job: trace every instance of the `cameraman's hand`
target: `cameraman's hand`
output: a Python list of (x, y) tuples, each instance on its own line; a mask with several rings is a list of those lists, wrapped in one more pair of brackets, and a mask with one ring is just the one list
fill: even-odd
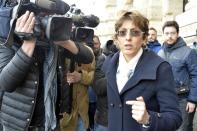
[(74, 42), (75, 41), (69, 40), (65, 40), (67, 41), (54, 41), (54, 44), (61, 46), (66, 49), (73, 53), (73, 54), (77, 54), (79, 50), (78, 49)]
[[(16, 24), (15, 31), (20, 32), (29, 33), (33, 33), (33, 30), (35, 22), (35, 17), (33, 12), (26, 11), (26, 13), (22, 15), (22, 16), (18, 18)], [(33, 53), (35, 47), (35, 43), (36, 43), (35, 39), (31, 39), (33, 40), (24, 40), (22, 47), (21, 47), (24, 52), (30, 57), (34, 54)]]
[(70, 83), (76, 83), (80, 81), (82, 77), (82, 74), (76, 71), (75, 71), (71, 73), (67, 73), (67, 82)]

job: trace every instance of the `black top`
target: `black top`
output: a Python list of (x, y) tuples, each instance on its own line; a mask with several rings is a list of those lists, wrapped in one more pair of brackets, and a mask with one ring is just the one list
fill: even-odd
[(36, 60), (40, 71), (39, 72), (39, 83), (37, 96), (36, 101), (35, 109), (32, 117), (32, 122), (31, 120), (30, 126), (44, 126), (45, 111), (44, 102), (44, 89), (43, 72), (43, 67), (44, 55), (40, 55), (40, 54), (44, 54), (44, 48), (40, 46), (38, 47), (36, 47), (35, 52), (35, 56), (34, 54), (35, 62)]

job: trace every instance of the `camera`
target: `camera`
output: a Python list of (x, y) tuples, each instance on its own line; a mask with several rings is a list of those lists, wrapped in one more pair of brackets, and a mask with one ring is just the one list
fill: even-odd
[(86, 27), (92, 27), (92, 28), (96, 27), (99, 23), (99, 18), (93, 15), (89, 15), (87, 16), (82, 13), (80, 9), (77, 9), (74, 5), (70, 6), (64, 2), (60, 0), (22, 0), (22, 3), (19, 9), (18, 15), (19, 17), (23, 14), (24, 14), (26, 10), (29, 10), (30, 12), (34, 12), (35, 16), (36, 16), (36, 20), (34, 28), (34, 32), (31, 34), (15, 32), (15, 33), (20, 39), (25, 40), (32, 39), (30, 38), (35, 37), (38, 39), (45, 39), (53, 41), (61, 41), (71, 39), (75, 41), (83, 41), (88, 43), (92, 41), (94, 34), (94, 33), (93, 29)]
[(87, 43), (88, 45), (88, 46), (92, 47), (93, 40), (94, 34), (94, 30), (92, 28), (96, 27), (99, 23), (100, 21), (98, 17), (91, 14), (92, 15), (84, 15), (84, 14), (80, 9), (76, 8), (76, 5), (72, 5), (71, 4), (70, 9), (66, 14), (67, 17), (72, 18), (73, 23), (74, 23), (71, 39), (73, 39), (75, 41), (82, 42), (82, 41)]
[(22, 0), (18, 13), (18, 18), (28, 10), (31, 12), (35, 12), (34, 13), (36, 17), (36, 20), (33, 32), (32, 34), (23, 33), (15, 32), (15, 33), (20, 39), (25, 40), (32, 39), (30, 38), (35, 37), (38, 39), (42, 39), (40, 40), (46, 39), (54, 41), (59, 41), (63, 40), (70, 39), (70, 34), (72, 27), (72, 19), (70, 18), (65, 17), (64, 14), (70, 9), (69, 5), (64, 2), (60, 0)]

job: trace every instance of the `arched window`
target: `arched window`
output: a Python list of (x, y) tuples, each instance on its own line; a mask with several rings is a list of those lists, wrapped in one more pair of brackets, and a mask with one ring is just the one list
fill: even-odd
[(185, 7), (188, 2), (188, 0), (183, 0), (183, 12), (185, 12)]

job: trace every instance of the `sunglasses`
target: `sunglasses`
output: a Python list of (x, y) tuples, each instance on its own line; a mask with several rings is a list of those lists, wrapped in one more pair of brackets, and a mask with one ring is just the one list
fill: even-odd
[(125, 37), (129, 31), (129, 34), (131, 37), (136, 37), (140, 36), (146, 32), (143, 32), (138, 30), (134, 30), (130, 29), (128, 32), (128, 30), (121, 30), (117, 31), (117, 35), (120, 37)]
[(166, 36), (170, 35), (173, 36), (177, 34), (177, 32), (165, 32), (164, 35)]

